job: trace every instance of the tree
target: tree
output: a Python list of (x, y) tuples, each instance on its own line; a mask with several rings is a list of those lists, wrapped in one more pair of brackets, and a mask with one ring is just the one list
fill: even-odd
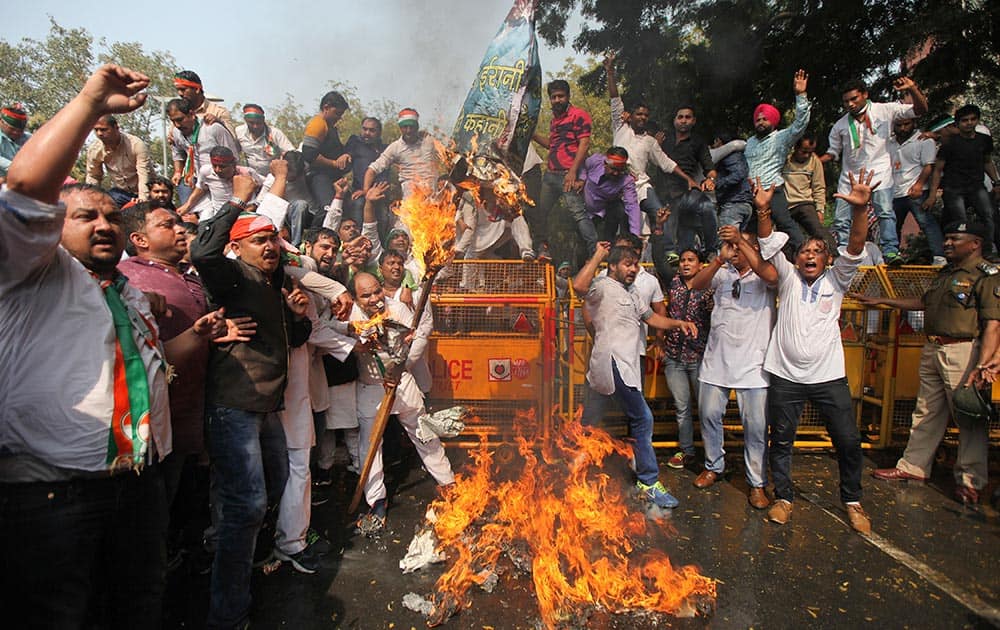
[(3, 42), (0, 50), (0, 97), (5, 102), (22, 102), (27, 108), (30, 116), (29, 127), (33, 129), (53, 116), (58, 110), (72, 99), (82, 87), (93, 66), (94, 58), (92, 49), (93, 38), (84, 28), (70, 29), (60, 26), (50, 15), (50, 29), (46, 38), (41, 41), (25, 38), (14, 44)]
[[(138, 71), (150, 76), (151, 83), (146, 92), (162, 100), (176, 97), (176, 90), (173, 84), (174, 70), (178, 65), (173, 55), (165, 51), (145, 51), (142, 44), (138, 42), (113, 42), (108, 44), (103, 39), (101, 43), (106, 49), (97, 56), (100, 63), (115, 63)], [(161, 136), (160, 104), (152, 99), (149, 104), (127, 115), (117, 117), (122, 130), (137, 136), (149, 144)], [(152, 154), (154, 159), (157, 154)]]
[[(981, 91), (995, 94), (1000, 81), (1000, 62), (993, 46), (992, 30), (1000, 13), (1000, 3), (969, 0), (960, 4), (949, 0), (806, 0), (794, 4), (777, 0), (707, 0), (700, 2), (657, 0), (622, 2), (615, 0), (542, 0), (539, 12), (538, 33), (551, 45), (563, 44), (567, 20), (577, 6), (585, 17), (583, 29), (572, 41), (576, 50), (601, 55), (608, 50), (618, 50), (618, 69), (626, 98), (643, 98), (663, 124), (680, 103), (694, 103), (703, 133), (722, 127), (750, 133), (752, 108), (764, 99), (787, 111), (792, 106), (791, 78), (799, 66), (810, 73), (809, 93), (814, 103), (811, 127), (822, 140), (836, 119), (842, 115), (839, 88), (848, 79), (860, 78), (870, 82), (872, 99), (894, 98), (890, 84), (895, 75), (905, 70), (926, 90), (934, 111), (944, 109), (951, 100), (967, 92), (974, 81)], [(603, 92), (604, 71), (599, 66), (579, 79), (585, 88), (596, 94)]]

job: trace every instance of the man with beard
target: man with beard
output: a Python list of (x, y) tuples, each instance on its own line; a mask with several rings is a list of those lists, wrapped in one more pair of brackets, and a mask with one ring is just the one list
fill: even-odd
[(613, 144), (624, 148), (628, 154), (628, 163), (630, 172), (635, 179), (636, 189), (640, 207), (647, 216), (650, 228), (655, 230), (657, 224), (656, 217), (657, 212), (663, 206), (651, 184), (647, 167), (652, 162), (665, 174), (671, 173), (688, 180), (689, 187), (697, 187), (696, 183), (678, 167), (676, 163), (665, 154), (659, 144), (651, 134), (647, 133), (647, 125), (650, 115), (650, 108), (640, 101), (627, 110), (619, 95), (614, 68), (615, 54), (611, 53), (605, 58), (604, 65), (607, 75), (608, 92), (611, 102), (611, 113)]
[(94, 124), (104, 115), (130, 112), (144, 104), (148, 77), (118, 66), (104, 65), (89, 78), (79, 94), (37, 132), (11, 163), (6, 188), (0, 192), (0, 320), (13, 324), (0, 328), (4, 359), (0, 364), (0, 398), (4, 411), (0, 448), (0, 505), (0, 547), (5, 569), (0, 576), (0, 608), (19, 624), (41, 628), (97, 626), (115, 628), (159, 627), (164, 577), (162, 550), (166, 513), (160, 462), (173, 451), (167, 391), (167, 369), (215, 332), (219, 314), (206, 315), (162, 346), (148, 299), (116, 269), (125, 243), (121, 212), (106, 191), (82, 183), (60, 189)]
[(892, 162), (894, 195), (893, 204), (896, 220), (897, 237), (901, 236), (901, 231), (908, 214), (912, 214), (926, 237), (933, 257), (932, 265), (939, 266), (946, 264), (943, 256), (943, 236), (940, 223), (922, 203), (931, 196), (929, 185), (937, 154), (937, 148), (933, 139), (921, 137), (922, 133), (916, 128), (913, 118), (898, 118), (893, 125), (893, 138), (889, 140), (888, 146)]
[[(668, 318), (653, 311), (648, 303), (641, 302), (638, 294), (629, 290), (639, 270), (638, 256), (630, 246), (613, 246), (608, 242), (599, 242), (594, 254), (573, 280), (573, 289), (580, 295), (585, 295), (585, 305), (593, 325), (594, 344), (587, 374), (588, 389), (599, 395), (614, 395), (628, 418), (634, 453), (637, 487), (643, 498), (662, 508), (672, 508), (678, 505), (677, 499), (669, 493), (659, 480), (659, 469), (652, 443), (653, 416), (641, 389), (641, 371), (638, 348), (642, 344), (643, 322), (655, 328), (666, 330), (678, 329), (687, 335), (697, 334), (696, 325)], [(598, 268), (606, 258), (608, 262), (608, 275), (594, 278)]]
[(796, 250), (804, 238), (801, 228), (790, 216), (782, 174), (782, 170), (789, 152), (805, 131), (810, 120), (811, 106), (807, 96), (808, 74), (800, 68), (793, 78), (793, 90), (795, 97), (795, 117), (791, 125), (781, 130), (776, 129), (781, 119), (780, 110), (768, 103), (760, 103), (753, 112), (754, 135), (748, 139), (744, 153), (749, 170), (750, 181), (759, 179), (764, 187), (775, 186), (775, 191), (771, 203), (771, 216), (776, 228), (789, 236), (789, 246)]
[[(352, 134), (345, 145), (345, 149), (351, 157), (352, 177), (352, 191), (346, 214), (357, 221), (362, 219), (364, 200), (364, 185), (365, 175), (369, 165), (377, 159), (386, 148), (382, 141), (382, 123), (378, 118), (367, 117), (362, 120), (360, 135)], [(378, 220), (380, 236), (384, 237), (390, 228), (387, 224), (390, 218), (387, 214), (388, 203), (379, 204), (378, 213)], [(383, 172), (376, 177), (374, 183), (388, 182), (388, 172)]]
[(899, 253), (892, 199), (892, 165), (887, 145), (895, 120), (902, 118), (915, 118), (927, 112), (927, 100), (913, 80), (907, 77), (899, 77), (893, 81), (893, 88), (906, 94), (910, 104), (870, 102), (866, 85), (858, 80), (847, 83), (842, 90), (842, 101), (846, 114), (835, 123), (830, 132), (827, 152), (820, 158), (823, 163), (841, 157), (841, 174), (838, 183), (839, 196), (835, 208), (833, 231), (839, 243), (846, 242), (852, 221), (850, 206), (843, 200), (850, 192), (849, 174), (865, 169), (874, 173), (875, 182), (882, 182), (884, 187), (874, 191), (872, 198), (879, 226), (879, 246), (887, 263), (898, 264), (903, 261)]
[(972, 418), (958, 409), (957, 392), (986, 384), (984, 400), (989, 401), (989, 382), (995, 381), (996, 365), (992, 360), (1000, 344), (1000, 274), (997, 267), (982, 258), (983, 249), (989, 242), (990, 233), (984, 225), (959, 222), (946, 227), (943, 248), (948, 265), (941, 269), (928, 290), (920, 298), (871, 298), (856, 296), (863, 304), (883, 304), (908, 311), (925, 310), (924, 329), (929, 336), (922, 350), (920, 369), (920, 387), (906, 449), (894, 468), (878, 469), (873, 473), (876, 478), (893, 481), (909, 480), (924, 481), (929, 479), (937, 450), (952, 416), (960, 430), (958, 454), (954, 469), (957, 498), (966, 503), (978, 503), (980, 493), (987, 485), (988, 430), (986, 420)]
[[(265, 515), (269, 495), (265, 483), (265, 458), (273, 455), (277, 463), (266, 483), (272, 490), (272, 499), (284, 486), (289, 472), (284, 435), (276, 412), (281, 408), (286, 384), (289, 350), (305, 343), (312, 329), (306, 314), (308, 297), (287, 278), (280, 264), (281, 247), (276, 226), (267, 216), (244, 212), (246, 201), (256, 186), (251, 178), (237, 175), (233, 181), (233, 196), (214, 219), (201, 225), (197, 239), (191, 243), (191, 256), (214, 305), (224, 306), (231, 315), (250, 316), (259, 326), (250, 341), (217, 345), (211, 349), (206, 380), (207, 435), (222, 515), (211, 579), (208, 623), (209, 628), (242, 626), (248, 620), (250, 608), (250, 581), (255, 541)], [(265, 450), (261, 440), (273, 436)], [(227, 245), (237, 259), (226, 257)]]
[(628, 168), (629, 155), (625, 149), (616, 146), (608, 149), (604, 155), (596, 154), (587, 158), (580, 170), (585, 210), (584, 216), (577, 219), (578, 232), (586, 245), (588, 254), (592, 255), (599, 237), (597, 228), (600, 228), (600, 240), (613, 241), (621, 227), (624, 231), (639, 237), (641, 230), (641, 212), (637, 197), (635, 181)]
[[(768, 513), (768, 519), (784, 525), (791, 518), (793, 493), (791, 474), (792, 449), (802, 409), (807, 401), (811, 402), (823, 418), (837, 454), (840, 477), (840, 495), (852, 528), (865, 535), (871, 533), (871, 522), (860, 503), (863, 460), (860, 437), (855, 420), (851, 395), (847, 382), (839, 322), (842, 301), (863, 258), (867, 223), (867, 205), (880, 181), (872, 184), (873, 172), (861, 170), (856, 181), (853, 173), (848, 175), (852, 193), (834, 195), (854, 208), (850, 239), (830, 266), (831, 254), (822, 238), (810, 237), (800, 246), (792, 263), (781, 254), (773, 255), (769, 262), (778, 271), (778, 317), (764, 361), (764, 370), (770, 374), (767, 408), (769, 427), (770, 466), (775, 485), (775, 501)], [(758, 183), (755, 189), (759, 243), (762, 250), (775, 251), (775, 244), (785, 235), (772, 229), (769, 207), (774, 188), (766, 189)], [(758, 264), (754, 271), (763, 278), (768, 272), (764, 266)]]
[(148, 184), (148, 201), (155, 206), (174, 210), (173, 195), (174, 197), (174, 186), (170, 179), (159, 175), (154, 175), (150, 177)]
[(201, 79), (194, 71), (184, 70), (176, 73), (173, 81), (179, 98), (188, 101), (191, 105), (192, 113), (203, 118), (205, 124), (212, 125), (217, 122), (224, 126), (235, 139), (236, 130), (229, 110), (219, 104), (209, 101), (205, 96)]
[[(715, 190), (716, 169), (708, 144), (693, 131), (697, 121), (694, 106), (683, 104), (675, 109), (672, 132), (660, 131), (655, 135), (664, 152), (690, 177), (686, 179), (674, 173), (663, 175), (666, 203), (672, 210), (663, 227), (663, 247), (654, 249), (654, 261), (661, 270), (665, 264), (675, 266), (679, 261), (679, 252), (694, 248), (696, 232), (701, 234), (703, 252), (712, 253), (717, 249), (717, 220), (714, 202), (704, 193)], [(705, 178), (698, 185), (697, 180), (699, 171)], [(666, 256), (661, 260), (657, 259), (662, 255)]]
[[(548, 137), (536, 131), (533, 140), (549, 150), (546, 170), (543, 176), (540, 197), (535, 208), (526, 208), (526, 214), (538, 259), (542, 261), (551, 261), (552, 257), (549, 248), (555, 246), (551, 242), (553, 225), (552, 214), (556, 203), (562, 200), (575, 223), (584, 220), (587, 215), (580, 191), (583, 183), (578, 180), (579, 170), (587, 157), (591, 136), (591, 116), (585, 111), (570, 104), (570, 88), (567, 81), (559, 79), (549, 83), (547, 87), (552, 115)], [(568, 256), (567, 248), (560, 248), (556, 253), (560, 259)]]

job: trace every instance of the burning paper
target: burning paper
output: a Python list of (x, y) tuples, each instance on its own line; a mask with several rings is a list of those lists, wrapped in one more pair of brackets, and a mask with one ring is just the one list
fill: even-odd
[(571, 421), (552, 439), (541, 439), (530, 415), (519, 418), (516, 452), (503, 446), (494, 453), (485, 444), (473, 454), (472, 471), (458, 476), (455, 486), (432, 506), (438, 517), (434, 529), (451, 566), (438, 580), (429, 625), (439, 625), (467, 604), (467, 590), (501, 572), (497, 564), (505, 562), (531, 574), (542, 623), (551, 629), (568, 619), (595, 609), (624, 614), (645, 611), (677, 615), (694, 610), (706, 613), (714, 609), (716, 583), (692, 566), (676, 567), (654, 541), (664, 539), (666, 525), (649, 522), (635, 504), (622, 476), (608, 474), (605, 469), (615, 455), (623, 465), (631, 455), (631, 448), (599, 429)]
[(488, 47), (478, 72), (474, 79), (453, 133), (458, 152), (498, 157), (520, 174), (528, 147), (537, 124), (541, 103), (541, 73), (535, 29), (535, 0), (515, 0), (514, 4), (493, 40)]
[(432, 413), (419, 416), (416, 434), (419, 439), (425, 442), (435, 438), (444, 438), (457, 437), (465, 427), (464, 419), (470, 414), (464, 406), (455, 406)]

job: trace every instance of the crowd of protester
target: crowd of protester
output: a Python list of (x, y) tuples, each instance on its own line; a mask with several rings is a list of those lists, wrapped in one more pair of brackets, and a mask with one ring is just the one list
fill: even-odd
[[(398, 112), (399, 137), (386, 144), (378, 118), (363, 117), (360, 133), (342, 142), (337, 127), (349, 104), (336, 90), (322, 96), (297, 148), (257, 104), (246, 104), (238, 126), (229, 111), (205, 98), (201, 77), (188, 69), (175, 75), (178, 98), (166, 102), (173, 170), (155, 174), (143, 140), (122, 131), (115, 116), (143, 107), (148, 77), (118, 66), (103, 66), (56, 116), (29, 135), (27, 111), (15, 104), (0, 109), (0, 314), (4, 349), (0, 450), (4, 609), (40, 627), (75, 627), (101, 610), (111, 626), (156, 627), (166, 571), (190, 551), (177, 540), (198, 504), (211, 516), (197, 548), (211, 577), (208, 627), (244, 627), (249, 619), (252, 567), (277, 557), (304, 574), (316, 573), (331, 545), (311, 527), (311, 507), (327, 501), (340, 440), (353, 474), (371, 458), (357, 530), (369, 534), (385, 528), (389, 505), (380, 446), (369, 456), (374, 421), (387, 386), (397, 392), (392, 409), (435, 483), (445, 488), (455, 481), (442, 441), (417, 430), (431, 384), (426, 355), (433, 317), (414, 318), (425, 270), (411, 251), (411, 234), (391, 210), (395, 189), (406, 199), (420, 185), (436, 185), (448, 168), (414, 108)], [(841, 303), (860, 264), (902, 262), (899, 230), (912, 213), (926, 237), (951, 312), (928, 300), (887, 305), (928, 312), (929, 348), (913, 430), (923, 436), (882, 479), (926, 479), (957, 390), (991, 383), (1000, 364), (1000, 275), (983, 257), (995, 250), (997, 173), (991, 159), (992, 141), (972, 104), (920, 131), (914, 122), (929, 111), (925, 97), (909, 78), (896, 80), (901, 102), (872, 103), (862, 82), (847, 83), (841, 95), (846, 114), (830, 129), (827, 153), (817, 156), (805, 70), (791, 78), (796, 108), (787, 127), (775, 106), (763, 102), (752, 111), (754, 134), (744, 140), (723, 129), (699, 136), (695, 105), (680, 104), (662, 129), (647, 105), (619, 97), (612, 56), (606, 60), (614, 146), (591, 147), (591, 116), (573, 104), (566, 80), (547, 84), (552, 124), (534, 135), (548, 159), (529, 149), (522, 176), (534, 204), (512, 219), (494, 220), (488, 196), (456, 195), (457, 258), (506, 257), (556, 266), (560, 293), (573, 288), (585, 301), (585, 321), (594, 336), (583, 422), (600, 423), (610, 397), (618, 398), (629, 420), (639, 496), (667, 509), (678, 503), (663, 484), (651, 442), (652, 415), (642, 393), (642, 361), (649, 326), (675, 403), (680, 447), (667, 463), (672, 469), (695, 465), (694, 404), (698, 403), (705, 464), (694, 485), (708, 489), (725, 472), (721, 419), (734, 390), (744, 426), (748, 502), (783, 524), (792, 513), (791, 448), (802, 407), (810, 400), (824, 416), (838, 454), (842, 498), (851, 526), (866, 535), (872, 525), (861, 504), (861, 447), (845, 375), (838, 320)], [(966, 420), (956, 475), (961, 499), (974, 502), (986, 484), (984, 428)], [(356, 333), (358, 326), (384, 315), (412, 331), (399, 355)], [(839, 159), (841, 172), (829, 209), (823, 164)], [(960, 365), (942, 378), (934, 352), (947, 350)], [(555, 233), (561, 215), (576, 224), (576, 243)], [(85, 159), (84, 182), (67, 181), (82, 149)], [(468, 265), (461, 286), (470, 290), (478, 280)], [(765, 493), (770, 468), (775, 500)]]

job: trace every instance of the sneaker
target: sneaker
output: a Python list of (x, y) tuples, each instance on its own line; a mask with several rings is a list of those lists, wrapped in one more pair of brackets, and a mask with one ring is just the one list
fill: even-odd
[(332, 549), (332, 543), (328, 540), (320, 535), (316, 530), (309, 528), (306, 535), (306, 540), (307, 546), (314, 549), (316, 554), (320, 556), (328, 554)]
[(279, 559), (290, 563), (296, 571), (306, 574), (315, 574), (319, 568), (319, 562), (320, 558), (313, 548), (308, 546), (300, 552), (293, 554), (288, 554), (277, 548), (274, 549), (274, 556)]
[(682, 469), (687, 465), (694, 461), (694, 455), (685, 454), (683, 451), (678, 451), (668, 460), (667, 465), (671, 468), (678, 469)]
[(870, 519), (864, 510), (860, 503), (849, 503), (845, 505), (847, 513), (848, 519), (852, 528), (856, 531), (863, 535), (869, 535), (871, 532), (871, 523)]
[(792, 503), (786, 500), (780, 499), (774, 502), (774, 503), (768, 511), (768, 519), (773, 522), (780, 524), (786, 524), (790, 519), (792, 511)]
[(313, 485), (315, 487), (331, 486), (333, 482), (331, 469), (327, 469), (317, 468), (312, 477)]
[(637, 481), (637, 487), (642, 494), (644, 499), (649, 500), (660, 508), (671, 509), (679, 506), (679, 501), (667, 491), (660, 481), (652, 485), (643, 484), (641, 481)]
[(521, 255), (521, 260), (527, 262), (531, 262), (536, 260), (536, 255), (532, 250), (528, 249), (523, 251)]
[(897, 252), (892, 252), (884, 255), (883, 257), (886, 265), (895, 267), (896, 266), (902, 266), (905, 262), (904, 258)]
[(666, 263), (669, 265), (676, 266), (679, 262), (679, 255), (674, 252), (669, 252), (666, 257)]
[(932, 262), (932, 266), (939, 267), (947, 265), (947, 259), (942, 256), (933, 256)]

